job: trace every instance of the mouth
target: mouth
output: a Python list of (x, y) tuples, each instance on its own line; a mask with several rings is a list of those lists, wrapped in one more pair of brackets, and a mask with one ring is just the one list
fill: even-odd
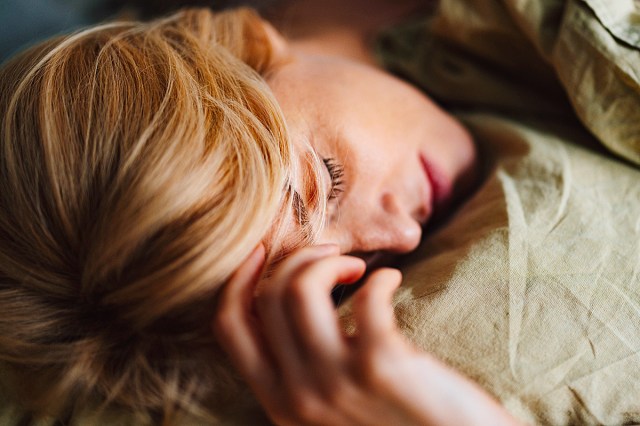
[(422, 167), (431, 190), (431, 198), (430, 202), (432, 211), (434, 216), (438, 216), (452, 198), (453, 188), (453, 184), (446, 174), (423, 154), (420, 154), (420, 159)]

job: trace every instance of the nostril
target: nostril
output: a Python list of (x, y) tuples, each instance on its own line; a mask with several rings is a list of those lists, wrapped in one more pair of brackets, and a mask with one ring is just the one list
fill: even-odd
[(424, 226), (428, 221), (431, 215), (431, 208), (427, 206), (423, 205), (422, 205), (417, 208), (413, 214), (413, 218), (422, 226)]

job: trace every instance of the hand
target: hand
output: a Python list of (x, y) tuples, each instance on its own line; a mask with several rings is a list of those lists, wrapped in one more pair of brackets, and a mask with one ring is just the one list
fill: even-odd
[(254, 297), (264, 261), (264, 248), (258, 247), (236, 272), (222, 293), (218, 310), (213, 326), (215, 334), (273, 421), (281, 425), (375, 425), (516, 424), (505, 411), (479, 388), (433, 358), (413, 348), (396, 329), (390, 298), (402, 279), (398, 270), (380, 269), (372, 274), (354, 296), (354, 317), (357, 327), (357, 336), (347, 337), (342, 333), (329, 292), (336, 283), (353, 283), (365, 273), (365, 263), (356, 257), (340, 256), (336, 245), (306, 247), (296, 251), (279, 266), (271, 277), (261, 283)]

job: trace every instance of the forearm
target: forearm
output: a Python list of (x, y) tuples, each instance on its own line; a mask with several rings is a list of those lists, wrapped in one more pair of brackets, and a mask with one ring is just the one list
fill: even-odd
[[(404, 387), (408, 391), (398, 396), (404, 401), (419, 420), (418, 424), (445, 425), (489, 425), (494, 426), (519, 424), (503, 407), (476, 384), (434, 358), (426, 354), (418, 353), (415, 358), (414, 363), (405, 363), (402, 368), (408, 370), (405, 375), (400, 373), (399, 377), (415, 377), (414, 381), (423, 383), (424, 392), (415, 392), (416, 388)], [(389, 389), (400, 389), (399, 385), (395, 387)]]

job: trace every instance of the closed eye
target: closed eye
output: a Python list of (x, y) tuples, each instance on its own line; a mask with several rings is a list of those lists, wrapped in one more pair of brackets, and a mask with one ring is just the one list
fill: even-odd
[(343, 186), (344, 184), (343, 178), (344, 174), (344, 166), (332, 158), (323, 158), (323, 161), (326, 167), (330, 177), (331, 181), (331, 188), (328, 197), (329, 201), (337, 198), (344, 190)]

